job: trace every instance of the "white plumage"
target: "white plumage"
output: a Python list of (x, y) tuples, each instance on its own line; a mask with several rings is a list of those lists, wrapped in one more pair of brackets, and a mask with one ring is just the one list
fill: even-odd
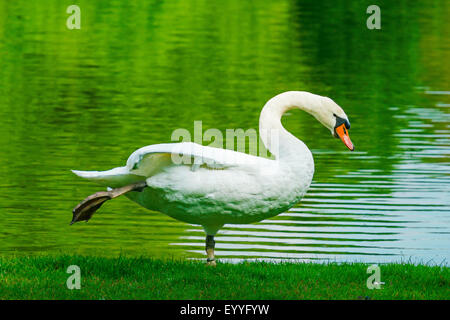
[(314, 171), (314, 161), (311, 153), (304, 143), (285, 130), (281, 123), (282, 114), (291, 108), (299, 108), (311, 114), (335, 134), (336, 117), (349, 121), (343, 110), (331, 99), (305, 92), (292, 91), (280, 94), (267, 102), (260, 115), (260, 136), (267, 149), (275, 156), (274, 160), (250, 155), (229, 150), (215, 148), (188, 142), (151, 145), (139, 149), (130, 155), (125, 166), (106, 171), (72, 171), (79, 176), (94, 181), (102, 185), (115, 188), (145, 180), (147, 187), (141, 192), (133, 191), (126, 193), (127, 197), (146, 208), (162, 212), (176, 219), (189, 223), (202, 225), (207, 235), (214, 235), (224, 224), (237, 224), (257, 222), (285, 211), (300, 201), (308, 189), (312, 180)]

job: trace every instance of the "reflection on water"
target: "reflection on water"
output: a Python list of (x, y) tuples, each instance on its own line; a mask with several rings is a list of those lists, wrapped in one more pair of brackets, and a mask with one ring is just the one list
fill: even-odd
[(304, 90), (332, 97), (344, 108), (352, 123), (351, 135), (357, 150), (351, 153), (308, 115), (296, 111), (283, 119), (286, 128), (305, 142), (314, 153), (316, 170), (312, 187), (302, 202), (288, 212), (256, 224), (227, 226), (217, 236), (217, 256), (234, 261), (244, 258), (357, 261), (378, 262), (409, 260), (440, 264), (450, 262), (450, 108), (449, 49), (447, 40), (449, 4), (443, 1), (408, 4), (390, 3), (382, 6), (382, 31), (370, 31), (365, 28), (365, 3), (338, 4), (304, 1), (281, 1), (270, 4), (231, 0), (218, 3), (138, 1), (132, 3), (79, 1), (83, 16), (82, 29), (69, 31), (65, 27), (65, 5), (55, 0), (37, 2), (13, 1), (0, 4), (0, 207), (0, 255), (71, 253), (107, 255), (127, 254), (160, 257), (203, 257), (204, 235), (201, 228), (175, 221), (161, 213), (147, 211), (124, 198), (110, 202), (88, 223), (69, 226), (73, 205), (98, 188), (70, 174), (69, 169), (100, 170), (123, 165), (129, 154), (141, 146), (168, 141), (175, 128), (192, 130), (194, 120), (203, 120), (203, 129), (256, 128), (261, 106), (276, 93), (289, 90)]

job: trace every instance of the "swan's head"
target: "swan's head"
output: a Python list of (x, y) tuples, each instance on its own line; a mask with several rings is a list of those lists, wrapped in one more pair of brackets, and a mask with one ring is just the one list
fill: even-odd
[[(279, 120), (284, 113), (289, 110), (295, 108), (308, 112), (327, 128), (328, 128), (333, 136), (341, 139), (346, 146), (352, 151), (355, 149), (350, 139), (348, 132), (350, 128), (350, 122), (343, 109), (330, 98), (314, 94), (304, 91), (289, 91), (279, 94), (268, 101), (261, 112), (260, 121), (260, 128), (267, 128), (274, 127), (274, 118), (279, 125)], [(265, 142), (266, 146), (269, 144)]]
[(325, 127), (329, 129), (332, 135), (337, 138), (340, 138), (345, 145), (352, 151), (355, 149), (350, 139), (348, 131), (350, 128), (350, 123), (347, 116), (341, 107), (337, 104), (331, 99), (327, 97), (321, 97), (319, 106), (314, 109), (313, 113), (317, 120), (322, 123)]

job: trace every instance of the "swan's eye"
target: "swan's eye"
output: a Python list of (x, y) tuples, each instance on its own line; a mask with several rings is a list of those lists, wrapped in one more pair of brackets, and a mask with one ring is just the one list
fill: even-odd
[(345, 124), (345, 126), (347, 130), (350, 129), (350, 124), (348, 120), (340, 117), (333, 113), (333, 114), (336, 119), (336, 123), (335, 128), (342, 124)]

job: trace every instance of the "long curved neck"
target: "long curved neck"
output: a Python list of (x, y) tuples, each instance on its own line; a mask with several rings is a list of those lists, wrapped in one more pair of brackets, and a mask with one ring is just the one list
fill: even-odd
[(284, 113), (289, 110), (294, 108), (298, 108), (311, 114), (315, 115), (314, 109), (320, 101), (321, 97), (307, 92), (295, 91), (290, 91), (279, 94), (268, 101), (263, 108), (260, 115), (259, 124), (260, 136), (266, 148), (278, 159), (288, 158), (300, 153), (305, 152), (305, 147), (309, 154), (309, 150), (304, 143), (288, 132), (281, 124), (281, 119)]

